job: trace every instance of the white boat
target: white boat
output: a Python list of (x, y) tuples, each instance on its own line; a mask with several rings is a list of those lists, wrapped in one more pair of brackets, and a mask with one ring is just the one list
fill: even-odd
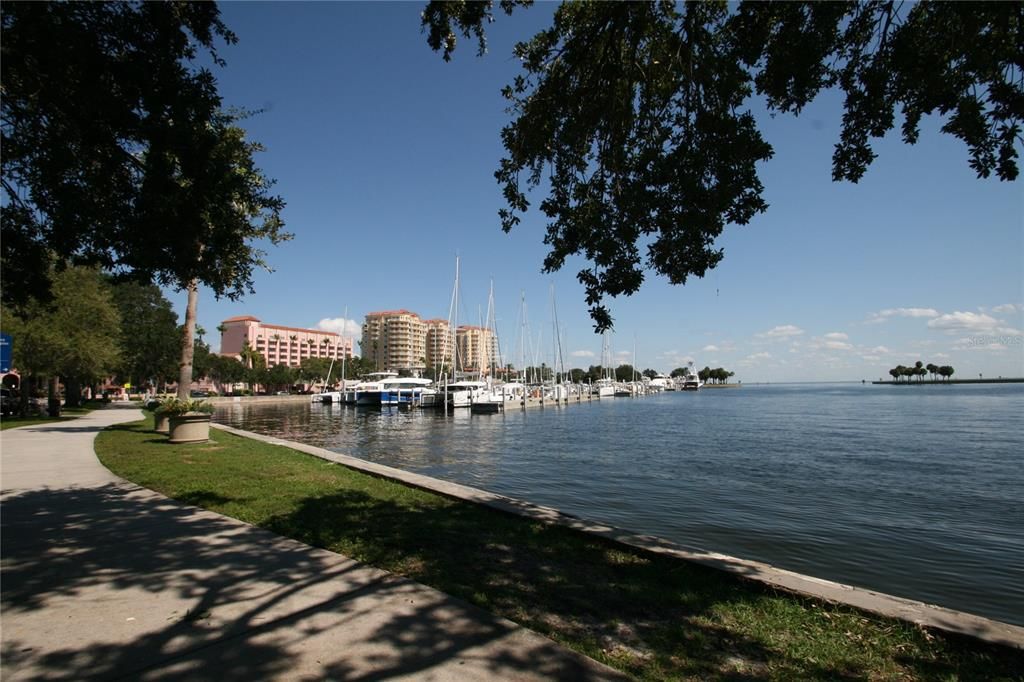
[(658, 375), (658, 376), (650, 380), (647, 385), (650, 392), (661, 392), (670, 390), (674, 390), (674, 385), (672, 381), (669, 377), (662, 375)]
[(398, 373), (393, 371), (367, 373), (362, 382), (355, 387), (355, 403), (360, 406), (379, 406), (381, 403), (381, 394), (384, 389), (384, 381), (387, 379), (397, 378)]
[(325, 404), (341, 404), (343, 401), (343, 395), (342, 391), (333, 391), (325, 390), (319, 393), (313, 394), (312, 398), (312, 402), (319, 402)]
[(473, 413), (494, 413), (504, 411), (506, 405), (518, 406), (525, 400), (526, 388), (524, 384), (517, 382), (507, 382), (500, 384), (496, 384), (482, 390), (475, 395), (470, 406)]
[(594, 394), (600, 398), (610, 398), (615, 396), (615, 383), (613, 379), (609, 378), (602, 378), (594, 382)]
[(415, 406), (435, 406), (438, 398), (438, 391), (432, 387), (433, 383), (430, 379), (411, 377), (394, 377), (384, 379), (380, 382), (381, 386), (380, 405)]
[(483, 397), (487, 389), (487, 384), (482, 381), (459, 380), (445, 385), (443, 389), (442, 403), (446, 405), (448, 409), (454, 409), (469, 408), (474, 399)]
[(686, 373), (682, 378), (682, 384), (681, 388), (685, 391), (690, 390), (698, 390), (705, 384), (694, 370), (692, 364), (687, 369)]

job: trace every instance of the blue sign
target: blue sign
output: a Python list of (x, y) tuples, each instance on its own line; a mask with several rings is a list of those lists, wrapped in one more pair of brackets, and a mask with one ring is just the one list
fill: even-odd
[(11, 360), (12, 340), (10, 335), (6, 334), (0, 334), (0, 372), (5, 373), (10, 371), (11, 365)]

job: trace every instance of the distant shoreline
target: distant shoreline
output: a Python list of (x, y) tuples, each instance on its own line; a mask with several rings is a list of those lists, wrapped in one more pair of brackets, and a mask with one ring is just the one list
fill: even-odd
[(990, 384), (1013, 383), (1024, 383), (1024, 378), (1002, 378), (986, 379), (982, 378), (980, 379), (961, 379), (939, 380), (909, 381), (872, 381), (871, 384), (882, 385), (941, 385), (964, 384)]

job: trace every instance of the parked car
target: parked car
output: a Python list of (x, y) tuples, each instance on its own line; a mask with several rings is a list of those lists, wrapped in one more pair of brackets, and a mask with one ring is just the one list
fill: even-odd
[(12, 390), (7, 388), (0, 388), (0, 412), (4, 417), (14, 413), (17, 406), (17, 400)]

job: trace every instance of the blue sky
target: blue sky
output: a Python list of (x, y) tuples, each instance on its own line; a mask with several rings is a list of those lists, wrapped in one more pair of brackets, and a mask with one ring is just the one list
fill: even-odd
[[(223, 18), (241, 42), (221, 50), (228, 66), (214, 71), (226, 104), (264, 111), (245, 122), (251, 138), (266, 146), (258, 161), (287, 203), (284, 218), (295, 239), (268, 252), (274, 273), (257, 273), (255, 293), (236, 303), (201, 292), (198, 320), (214, 340), (220, 320), (247, 313), (274, 324), (353, 330), (371, 310), (406, 308), (426, 317), (448, 317), (456, 253), (462, 261), (460, 323), (476, 324), (486, 311), (488, 286), (493, 278), (502, 348), (518, 363), (521, 296), (525, 296), (530, 333), (543, 361), (552, 364), (552, 284), (567, 365), (584, 367), (600, 362), (601, 338), (594, 336), (573, 260), (556, 275), (542, 275), (544, 217), (532, 210), (511, 234), (501, 232), (496, 212), (503, 204), (493, 173), (502, 154), (499, 133), (508, 120), (499, 90), (519, 72), (510, 47), (546, 25), (555, 6), (546, 3), (498, 20), (488, 29), (489, 54), (477, 59), (475, 44), (463, 41), (450, 64), (429, 50), (418, 26), (422, 3), (222, 3)], [(611, 348), (625, 361), (663, 371), (686, 364), (725, 366), (744, 381), (855, 380), (884, 377), (889, 367), (918, 361), (954, 365), (958, 376), (1024, 376), (1024, 195), (1022, 183), (975, 179), (963, 143), (937, 132), (942, 122), (926, 119), (918, 145), (906, 147), (895, 136), (876, 142), (877, 159), (859, 184), (831, 183), (831, 153), (839, 132), (841, 98), (828, 92), (799, 116), (769, 117), (753, 105), (776, 155), (760, 169), (770, 210), (745, 226), (729, 226), (719, 241), (726, 258), (708, 277), (675, 288), (651, 272), (639, 294), (609, 301), (616, 325)], [(185, 294), (167, 292), (181, 314)]]

